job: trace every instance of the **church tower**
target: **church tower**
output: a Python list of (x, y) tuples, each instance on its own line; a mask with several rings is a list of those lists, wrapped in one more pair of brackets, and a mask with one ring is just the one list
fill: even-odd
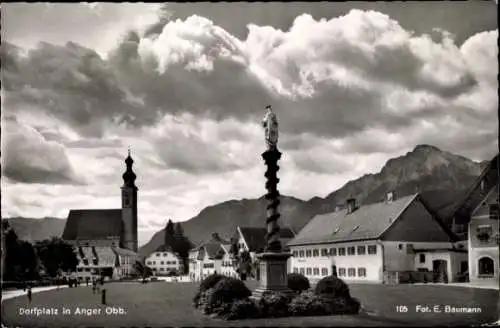
[(127, 158), (125, 159), (126, 169), (122, 176), (124, 183), (121, 188), (122, 192), (122, 213), (123, 233), (121, 239), (124, 248), (137, 252), (138, 250), (138, 234), (137, 230), (138, 222), (137, 203), (138, 189), (136, 185), (135, 186), (136, 174), (132, 171), (133, 160), (130, 155), (130, 149), (129, 149)]

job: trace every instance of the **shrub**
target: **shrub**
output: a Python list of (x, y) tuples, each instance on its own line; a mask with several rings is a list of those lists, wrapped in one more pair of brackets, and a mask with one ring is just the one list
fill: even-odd
[(288, 315), (288, 305), (290, 301), (290, 297), (282, 293), (276, 292), (265, 292), (260, 299), (258, 303), (259, 310), (263, 318), (264, 317), (283, 317)]
[(208, 276), (202, 281), (201, 282), (199, 287), (199, 291), (202, 292), (214, 287), (221, 279), (224, 279), (228, 277), (214, 273)]
[(237, 300), (240, 300), (251, 296), (251, 292), (244, 283), (240, 280), (235, 278), (230, 277), (226, 277), (218, 281), (213, 288), (213, 296), (217, 302), (226, 303), (231, 303)]
[(294, 297), (291, 301), (288, 306), (288, 312), (293, 316), (313, 316), (326, 315), (330, 314), (328, 305), (325, 299), (321, 296), (317, 295), (312, 292), (304, 292)]
[(197, 307), (199, 306), (200, 298), (202, 293), (214, 287), (221, 279), (225, 279), (226, 277), (222, 275), (216, 274), (212, 274), (207, 277), (203, 280), (201, 282), (197, 292), (194, 297), (193, 300), (194, 306)]
[(241, 280), (233, 278), (225, 277), (217, 282), (214, 287), (200, 293), (199, 302), (194, 305), (200, 307), (204, 314), (215, 314), (219, 316), (223, 316), (231, 312), (231, 309), (234, 302), (240, 300), (247, 298), (251, 295), (251, 292)]
[(336, 297), (338, 298), (329, 299), (325, 298), (326, 302), (327, 300), (328, 312), (331, 314), (358, 314), (361, 307), (360, 303), (357, 299), (349, 297), (348, 298), (344, 298)]
[(234, 320), (243, 319), (258, 318), (260, 313), (259, 309), (256, 304), (253, 300), (249, 298), (238, 300), (233, 303), (229, 312), (226, 317), (227, 320)]
[(309, 289), (310, 288), (310, 284), (308, 279), (304, 275), (297, 273), (290, 273), (287, 278), (288, 280), (288, 288), (295, 292), (301, 292)]
[(211, 302), (213, 291), (213, 289), (208, 289), (208, 290), (201, 292), (199, 292), (199, 297), (198, 302), (194, 306), (199, 307), (204, 314), (209, 314), (213, 313), (214, 308), (214, 304)]
[(327, 276), (319, 281), (316, 286), (315, 290), (315, 294), (332, 298), (343, 298), (347, 299), (350, 298), (350, 294), (348, 286), (340, 278), (333, 276)]

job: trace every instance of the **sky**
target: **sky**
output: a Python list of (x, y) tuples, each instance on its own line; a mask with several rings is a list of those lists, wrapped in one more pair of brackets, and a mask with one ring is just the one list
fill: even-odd
[(112, 3), (2, 3), (2, 145), (2, 217), (67, 217), (70, 208), (119, 208), (124, 160), (130, 146), (139, 189), (139, 244), (143, 244), (169, 220), (185, 222), (205, 207), (232, 199), (257, 198), (265, 193), (264, 165), (260, 154), (265, 150), (264, 131), (259, 124), (269, 103), (279, 119), (280, 138), (278, 146), (282, 152), (279, 192), (306, 200), (316, 196), (323, 197), (363, 174), (378, 172), (388, 159), (406, 154), (419, 144), (429, 144), (476, 161), (490, 159), (498, 150), (498, 34), (496, 5), (493, 1), (411, 2), (213, 3), (118, 4)]

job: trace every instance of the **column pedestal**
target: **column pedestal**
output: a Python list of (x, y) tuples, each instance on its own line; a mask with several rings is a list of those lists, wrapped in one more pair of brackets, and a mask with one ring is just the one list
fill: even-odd
[(273, 252), (267, 252), (256, 255), (259, 260), (260, 272), (260, 284), (254, 291), (251, 298), (260, 299), (265, 292), (271, 292), (292, 293), (288, 288), (287, 275), (287, 260), (291, 257), (292, 253), (279, 252), (281, 253)]

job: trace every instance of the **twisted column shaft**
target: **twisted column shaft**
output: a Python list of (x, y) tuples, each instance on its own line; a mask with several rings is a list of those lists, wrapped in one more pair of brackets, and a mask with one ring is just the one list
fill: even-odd
[(280, 216), (278, 208), (280, 203), (279, 197), (280, 195), (277, 187), (279, 180), (277, 177), (277, 173), (279, 170), (278, 161), (281, 157), (281, 153), (276, 148), (265, 151), (262, 155), (266, 165), (267, 169), (265, 173), (267, 194), (265, 196), (268, 202), (267, 209), (267, 216), (266, 220), (267, 236), (266, 234), (267, 244), (266, 251), (273, 252), (279, 252), (282, 250), (282, 246), (279, 237), (280, 228), (278, 222)]

